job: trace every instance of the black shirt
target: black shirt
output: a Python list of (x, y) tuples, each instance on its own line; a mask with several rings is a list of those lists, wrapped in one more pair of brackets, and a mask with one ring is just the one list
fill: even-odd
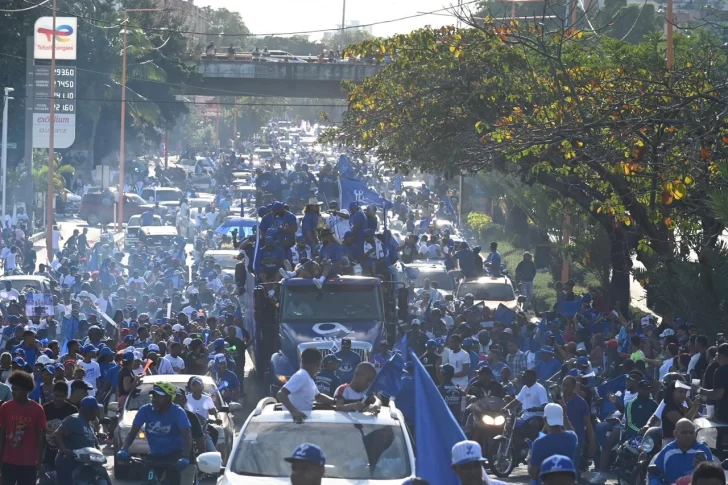
[(714, 389), (724, 389), (723, 397), (716, 402), (716, 411), (715, 416), (718, 421), (728, 422), (728, 365), (723, 365), (714, 372), (713, 382)]
[(117, 398), (123, 396), (128, 396), (129, 392), (125, 391), (123, 385), (124, 379), (128, 377), (134, 378), (133, 373), (131, 369), (122, 367), (119, 371), (118, 380), (118, 387), (119, 385), (118, 391)]
[(702, 379), (706, 370), (708, 366), (708, 360), (705, 352), (700, 353), (700, 354), (693, 371), (694, 373), (694, 378), (698, 379)]
[[(247, 346), (246, 342), (236, 337), (232, 339), (228, 338), (227, 340), (235, 350), (231, 351), (232, 356), (236, 363), (238, 367), (244, 367), (246, 359), (246, 352)], [(243, 333), (247, 335), (247, 331), (244, 330)]]
[[(702, 378), (701, 387), (708, 389), (714, 389), (714, 381), (715, 371), (720, 368), (720, 364), (716, 361), (712, 361), (708, 366)], [(708, 400), (706, 404), (714, 405), (716, 404), (716, 400)]]
[[(78, 408), (66, 400), (59, 409), (52, 401), (43, 405), (43, 410), (44, 408), (48, 428), (47, 431), (47, 435), (50, 436), (59, 428), (64, 418), (71, 415), (78, 413)], [(56, 448), (54, 440), (48, 439), (48, 446), (51, 448)]]
[(185, 408), (185, 412), (190, 422), (191, 427), (190, 431), (193, 444), (191, 448), (189, 459), (192, 463), (196, 458), (197, 453), (205, 451), (203, 450), (195, 450), (195, 440), (199, 439), (204, 437), (204, 433), (202, 427), (199, 416), (196, 414), (186, 409)]
[(205, 375), (207, 371), (206, 365), (201, 365), (197, 363), (197, 360), (202, 359), (204, 360), (204, 354), (200, 353), (192, 352), (185, 357), (185, 362), (186, 372), (193, 375)]
[(13, 338), (7, 341), (5, 347), (5, 351), (8, 352), (12, 352), (12, 349), (17, 346), (23, 341), (19, 339), (17, 339), (13, 337)]
[(486, 397), (490, 397), (505, 398), (505, 391), (502, 385), (495, 381), (492, 380), (487, 383), (477, 381), (470, 386), (467, 391), (467, 395), (472, 395), (480, 399)]
[(666, 401), (666, 404), (662, 414), (661, 424), (663, 432), (663, 436), (668, 437), (674, 435), (675, 426), (677, 421), (671, 422), (668, 418), (668, 413), (673, 411), (677, 411), (680, 417), (685, 417), (684, 416), (688, 410), (683, 404), (680, 404), (679, 407), (675, 405), (671, 402)]
[(435, 353), (426, 353), (419, 358), (423, 366), (430, 376), (432, 378), (433, 382), (437, 382), (437, 368), (438, 362), (441, 358)]

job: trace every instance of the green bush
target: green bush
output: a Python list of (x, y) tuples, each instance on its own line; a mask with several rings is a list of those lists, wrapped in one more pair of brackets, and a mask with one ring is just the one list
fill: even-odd
[(488, 227), (492, 224), (492, 218), (485, 213), (477, 212), (470, 212), (467, 217), (467, 222), (471, 229), (476, 233), (480, 235), (484, 233)]

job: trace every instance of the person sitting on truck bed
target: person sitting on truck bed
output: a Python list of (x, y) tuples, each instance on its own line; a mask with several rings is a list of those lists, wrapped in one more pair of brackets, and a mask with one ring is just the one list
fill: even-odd
[(278, 271), (285, 279), (289, 279), (297, 277), (304, 278), (311, 278), (314, 284), (317, 288), (321, 289), (324, 281), (329, 274), (331, 269), (331, 264), (329, 260), (325, 259), (321, 259), (320, 261), (313, 260), (309, 260), (304, 263), (297, 266), (294, 271), (286, 271), (283, 267)]

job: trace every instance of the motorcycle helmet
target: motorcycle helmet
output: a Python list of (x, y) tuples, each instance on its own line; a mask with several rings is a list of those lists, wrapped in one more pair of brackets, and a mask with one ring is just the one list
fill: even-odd
[(450, 364), (443, 364), (441, 367), (441, 372), (443, 380), (449, 380), (453, 378), (455, 372), (454, 367)]

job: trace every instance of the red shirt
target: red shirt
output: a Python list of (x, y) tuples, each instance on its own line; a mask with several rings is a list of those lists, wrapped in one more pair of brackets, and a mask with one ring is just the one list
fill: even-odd
[(37, 439), (40, 431), (45, 431), (47, 427), (45, 412), (42, 406), (34, 401), (30, 401), (24, 405), (20, 405), (17, 401), (11, 400), (0, 406), (0, 425), (5, 433), (5, 443), (2, 462), (21, 466), (38, 466), (39, 444)]

